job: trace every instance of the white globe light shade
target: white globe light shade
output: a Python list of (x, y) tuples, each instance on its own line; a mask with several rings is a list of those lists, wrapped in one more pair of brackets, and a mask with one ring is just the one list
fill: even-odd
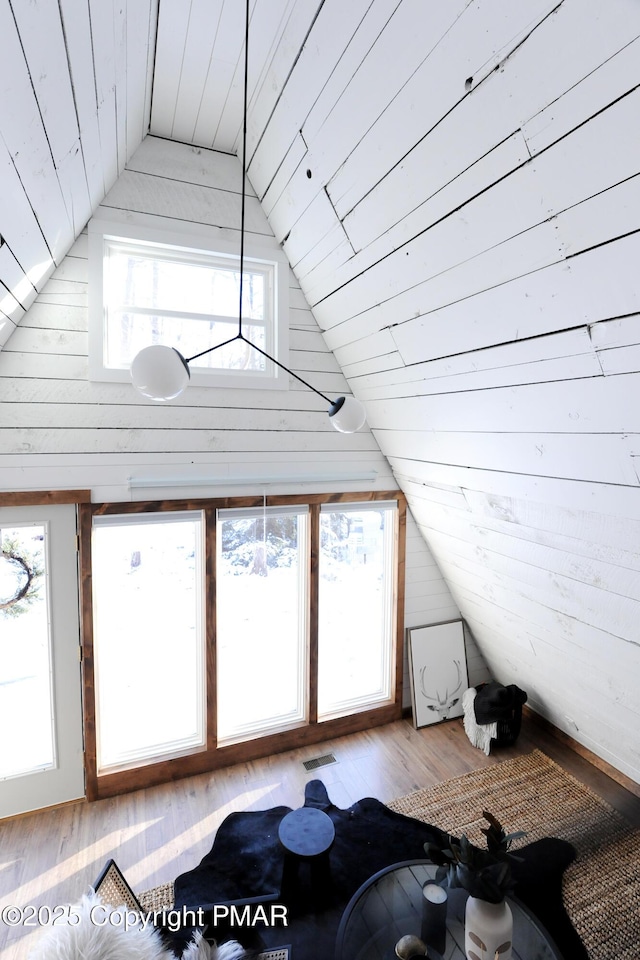
[(353, 396), (339, 397), (329, 408), (329, 415), (331, 423), (336, 430), (343, 433), (353, 433), (360, 429), (366, 421), (366, 414), (364, 406)]
[(172, 347), (161, 345), (152, 345), (142, 349), (133, 360), (130, 371), (134, 387), (144, 396), (155, 400), (162, 401), (173, 399), (183, 392), (190, 379), (190, 373), (186, 362), (180, 353)]

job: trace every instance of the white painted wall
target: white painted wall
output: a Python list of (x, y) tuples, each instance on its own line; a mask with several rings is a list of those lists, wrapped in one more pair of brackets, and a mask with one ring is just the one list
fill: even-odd
[[(131, 385), (89, 381), (87, 363), (88, 295), (88, 245), (85, 231), (55, 272), (0, 355), (2, 400), (0, 434), (0, 487), (7, 489), (91, 487), (94, 500), (122, 500), (225, 491), (224, 478), (248, 477), (247, 485), (226, 485), (234, 493), (261, 490), (261, 478), (282, 477), (268, 489), (291, 493), (305, 477), (336, 475), (337, 481), (315, 482), (309, 490), (393, 488), (393, 475), (369, 428), (352, 435), (341, 435), (331, 427), (324, 401), (292, 378), (289, 391), (191, 387), (172, 404), (158, 404), (138, 396)], [(125, 172), (97, 209), (97, 217), (155, 225), (166, 231), (192, 229), (239, 244), (241, 170), (236, 158), (149, 137), (130, 161)], [(333, 354), (327, 348), (295, 278), (290, 273), (290, 367), (330, 396), (349, 390)], [(267, 243), (272, 231), (256, 199), (249, 196), (247, 250), (254, 236)], [(370, 471), (378, 472), (375, 481), (350, 482), (339, 478)], [(130, 489), (129, 478), (151, 481), (149, 488)]]
[[(407, 510), (405, 595), (405, 641), (407, 629), (461, 618), (460, 611), (425, 540), (416, 523), (410, 510)], [(476, 686), (492, 678), (491, 672), (477, 644), (472, 629), (465, 622), (464, 629), (469, 686)], [(411, 707), (411, 694), (407, 641), (404, 653), (403, 706), (407, 709)]]
[[(89, 382), (87, 354), (88, 306), (88, 246), (86, 230), (50, 279), (0, 355), (0, 490), (90, 488), (94, 501), (237, 495), (245, 493), (293, 493), (303, 489), (308, 492), (396, 489), (395, 479), (368, 426), (354, 435), (340, 434), (331, 427), (323, 401), (292, 378), (289, 391), (200, 388), (191, 387), (173, 403), (159, 405), (141, 398), (129, 384)], [(236, 158), (154, 138), (147, 138), (97, 212), (101, 218), (142, 218), (145, 223), (183, 231), (188, 227), (239, 241), (239, 216), (230, 218), (241, 186), (241, 169)], [(339, 395), (349, 389), (337, 363), (326, 346), (292, 272), (290, 276), (290, 367), (327, 394)], [(406, 601), (406, 626), (459, 617), (459, 611), (413, 520), (409, 518)], [(256, 200), (251, 204), (249, 236), (270, 237), (270, 227)], [(354, 474), (375, 471), (376, 480), (349, 480)], [(149, 486), (130, 488), (130, 477), (148, 481)], [(230, 478), (247, 478), (245, 483), (230, 482)]]

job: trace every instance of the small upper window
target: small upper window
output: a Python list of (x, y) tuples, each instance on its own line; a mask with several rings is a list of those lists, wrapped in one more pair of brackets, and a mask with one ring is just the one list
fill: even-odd
[[(193, 244), (158, 242), (158, 236), (150, 240), (148, 229), (92, 221), (90, 228), (90, 372), (93, 380), (127, 380), (131, 361), (142, 348), (156, 343), (174, 347), (187, 358), (227, 341), (232, 342), (192, 362), (192, 382), (199, 385), (238, 385), (287, 387), (288, 381), (276, 366), (242, 340), (233, 340), (238, 331), (239, 283), (239, 257), (227, 243), (218, 243), (216, 250)], [(288, 327), (286, 304), (286, 272), (281, 251), (272, 248), (264, 257), (245, 255), (243, 291), (243, 336), (285, 365)]]

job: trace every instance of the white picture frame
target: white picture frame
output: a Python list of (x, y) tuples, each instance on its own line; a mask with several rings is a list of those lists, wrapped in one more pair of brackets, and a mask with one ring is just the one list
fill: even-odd
[(462, 620), (453, 620), (407, 629), (409, 671), (410, 677), (413, 721), (415, 729), (463, 716), (462, 697), (468, 686), (468, 675), (463, 624)]

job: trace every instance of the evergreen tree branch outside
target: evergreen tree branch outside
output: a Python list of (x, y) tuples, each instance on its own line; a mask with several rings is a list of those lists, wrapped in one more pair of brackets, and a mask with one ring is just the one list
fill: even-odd
[[(297, 538), (297, 518), (289, 515), (275, 516), (271, 515), (266, 518), (260, 517), (249, 517), (225, 522), (222, 526), (223, 557), (229, 565), (229, 572), (237, 574), (250, 573), (266, 577), (269, 570), (291, 566), (297, 562), (298, 543)], [(327, 563), (342, 561), (347, 553), (347, 546), (354, 527), (360, 518), (351, 514), (336, 512), (327, 513), (326, 519), (321, 528), (321, 549)]]
[(0, 595), (0, 615), (15, 617), (25, 612), (31, 606), (38, 596), (42, 582), (43, 568), (42, 564), (19, 544), (15, 539), (5, 538), (2, 542), (2, 546), (0, 554), (0, 563), (9, 565), (8, 580), (14, 582), (13, 587), (14, 592), (4, 596)]

